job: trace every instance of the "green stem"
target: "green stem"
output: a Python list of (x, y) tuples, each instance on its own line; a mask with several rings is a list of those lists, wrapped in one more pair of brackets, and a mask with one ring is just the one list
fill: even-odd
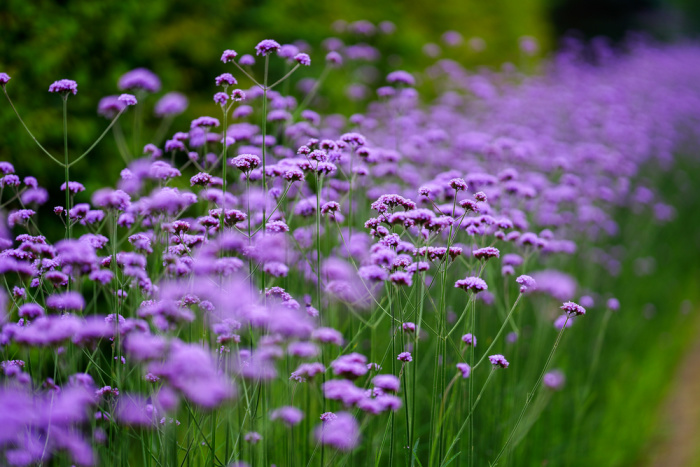
[(35, 136), (30, 131), (25, 123), (22, 119), (13, 103), (10, 98), (6, 90), (5, 86), (2, 86), (5, 95), (13, 110), (24, 128), (33, 140), (43, 152), (59, 165), (63, 166), (63, 163), (61, 162), (44, 148)]
[(516, 432), (525, 412), (527, 409), (542, 381), (563, 334), (566, 329), (570, 317), (568, 315), (558, 335), (554, 345), (549, 355), (541, 373), (532, 390), (527, 396), (525, 404), (516, 422), (516, 423), (504, 445), (491, 465), (492, 467), (496, 466), (499, 460), (506, 450)]
[(118, 119), (125, 110), (125, 108), (118, 113), (108, 126), (98, 138), (85, 152), (72, 162), (68, 165), (70, 166), (74, 165), (88, 155), (95, 147), (105, 136), (109, 131), (116, 123)]
[(503, 323), (497, 334), (491, 343), (478, 362), (474, 366), (471, 370), (475, 370), (482, 363), (498, 340), (503, 331), (507, 325), (515, 309), (523, 295), (524, 294), (520, 293), (513, 305), (509, 313)]
[(64, 144), (64, 165), (65, 179), (66, 217), (66, 238), (71, 239), (71, 223), (69, 215), (70, 207), (69, 171), (70, 165), (68, 161), (68, 143), (67, 120), (67, 94), (63, 98), (63, 122)]
[(451, 451), (455, 446), (459, 440), (459, 439), (467, 424), (471, 419), (474, 411), (478, 405), (485, 389), (488, 385), (494, 374), (497, 369), (493, 368), (489, 374), (476, 399), (473, 404), (470, 408), (470, 412), (460, 428), (452, 443), (446, 452), (443, 460), (440, 465), (444, 465), (445, 461), (449, 455)]

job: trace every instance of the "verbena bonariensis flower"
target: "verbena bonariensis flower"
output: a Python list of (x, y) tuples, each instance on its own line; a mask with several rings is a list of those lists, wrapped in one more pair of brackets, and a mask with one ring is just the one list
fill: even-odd
[(477, 277), (472, 277), (463, 278), (455, 282), (455, 287), (460, 288), (466, 291), (471, 291), (477, 293), (489, 289), (485, 281)]
[(119, 89), (124, 90), (141, 90), (153, 93), (158, 92), (161, 87), (160, 79), (150, 70), (143, 68), (137, 68), (126, 73), (119, 78), (118, 85)]
[(257, 44), (255, 48), (256, 50), (256, 55), (266, 56), (273, 52), (277, 52), (281, 47), (279, 43), (275, 41), (270, 39), (266, 39)]
[(553, 370), (546, 373), (543, 377), (543, 384), (548, 388), (556, 391), (562, 389), (564, 385), (566, 380), (565, 376), (563, 372), (559, 370)]
[(332, 418), (328, 417), (315, 429), (314, 433), (316, 440), (322, 444), (330, 446), (342, 451), (349, 451), (354, 449), (358, 444), (360, 440), (360, 430), (359, 425), (356, 420), (350, 413), (344, 412), (339, 412)]
[(560, 308), (566, 313), (571, 316), (577, 316), (584, 315), (586, 312), (585, 308), (573, 302), (569, 301), (564, 303)]
[(506, 368), (509, 366), (509, 362), (507, 361), (503, 355), (497, 354), (496, 355), (492, 355), (488, 357), (491, 364), (495, 367)]
[(71, 93), (76, 96), (78, 86), (76, 82), (72, 80), (65, 79), (61, 79), (51, 84), (49, 88), (49, 92), (54, 93), (62, 93), (67, 94)]
[(171, 92), (164, 95), (156, 104), (154, 108), (154, 114), (159, 117), (174, 116), (182, 113), (188, 108), (188, 100), (185, 95), (177, 92)]

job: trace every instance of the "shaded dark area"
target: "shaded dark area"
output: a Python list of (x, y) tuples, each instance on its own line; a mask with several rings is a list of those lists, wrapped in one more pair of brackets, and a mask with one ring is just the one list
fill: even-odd
[(697, 36), (700, 31), (700, 2), (692, 0), (552, 0), (549, 13), (554, 34), (558, 37), (572, 34), (585, 39), (603, 36), (615, 41), (621, 41), (631, 32), (648, 34), (658, 40), (676, 40), (690, 36)]

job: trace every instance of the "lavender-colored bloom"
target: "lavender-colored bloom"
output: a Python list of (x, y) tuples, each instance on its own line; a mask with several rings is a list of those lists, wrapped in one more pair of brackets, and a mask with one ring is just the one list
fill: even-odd
[(343, 63), (343, 59), (341, 55), (337, 52), (335, 51), (331, 51), (326, 55), (325, 59), (327, 63), (333, 66), (341, 66)]
[(558, 317), (557, 318), (554, 322), (554, 325), (555, 329), (560, 330), (566, 326), (567, 328), (572, 326), (574, 320), (572, 316), (567, 314), (563, 314)]
[(215, 78), (215, 84), (218, 86), (225, 86), (238, 84), (237, 80), (235, 78), (232, 74), (228, 73), (223, 73)]
[(238, 55), (236, 51), (235, 50), (227, 49), (222, 53), (221, 60), (224, 63), (230, 62), (234, 60), (237, 56)]
[(244, 435), (244, 441), (254, 445), (258, 443), (258, 442), (262, 440), (262, 436), (259, 433), (255, 432), (249, 432)]
[(394, 392), (398, 392), (400, 388), (400, 382), (397, 376), (387, 374), (381, 374), (375, 376), (372, 380), (373, 385), (380, 389)]
[(585, 308), (573, 302), (569, 301), (564, 303), (560, 308), (566, 313), (571, 316), (575, 315), (576, 316), (585, 315), (586, 311)]
[(49, 308), (61, 311), (67, 311), (72, 310), (79, 311), (85, 308), (85, 300), (80, 293), (71, 291), (58, 294), (50, 295), (46, 300), (46, 306)]
[(475, 258), (480, 259), (487, 260), (491, 258), (500, 258), (500, 253), (498, 249), (493, 247), (485, 247), (473, 251), (473, 255)]
[(472, 276), (464, 279), (459, 280), (455, 282), (455, 287), (460, 288), (466, 291), (471, 291), (477, 293), (489, 289), (485, 281), (477, 277)]
[(303, 412), (296, 407), (288, 406), (284, 406), (274, 410), (270, 414), (270, 420), (279, 420), (288, 426), (291, 427), (300, 423), (304, 416)]
[(316, 340), (323, 343), (329, 343), (334, 344), (339, 346), (343, 344), (343, 337), (341, 333), (335, 329), (324, 327), (315, 329), (312, 333), (312, 339)]
[(305, 53), (299, 53), (294, 56), (294, 60), (301, 65), (306, 66), (310, 66), (311, 62), (309, 55)]
[(521, 285), (520, 292), (523, 293), (537, 289), (537, 284), (535, 280), (531, 276), (525, 275), (520, 275), (516, 280), (517, 283)]
[(412, 361), (412, 357), (410, 352), (403, 352), (398, 355), (397, 360), (404, 362), (410, 362)]
[(408, 86), (415, 86), (415, 80), (412, 75), (405, 71), (399, 70), (400, 71), (395, 71), (388, 74), (386, 79), (388, 83), (393, 84), (402, 84)]
[(76, 96), (78, 84), (75, 81), (66, 79), (61, 79), (51, 84), (49, 88), (49, 92), (54, 93), (67, 93), (65, 94), (71, 93)]
[(471, 367), (466, 363), (457, 363), (456, 365), (457, 369), (461, 372), (462, 378), (469, 378), (471, 371)]
[(277, 52), (281, 47), (279, 43), (273, 40), (269, 39), (265, 39), (256, 45), (255, 50), (256, 48), (256, 55), (266, 56), (273, 52)]
[[(85, 191), (85, 188), (81, 183), (73, 181), (69, 181), (68, 184), (68, 188), (71, 193), (76, 194), (79, 192)], [(61, 184), (60, 188), (61, 192), (66, 190), (66, 184), (65, 182)]]
[(105, 96), (99, 101), (98, 105), (97, 114), (109, 118), (113, 118), (120, 112), (126, 108), (126, 103), (120, 101), (118, 96)]
[(332, 361), (330, 365), (335, 375), (343, 376), (350, 379), (354, 379), (367, 373), (367, 360), (365, 356), (357, 353), (352, 353), (347, 355), (342, 355), (333, 361)]
[(407, 322), (403, 323), (402, 327), (404, 331), (410, 333), (414, 333), (416, 329), (416, 327), (414, 323), (410, 322)]
[(137, 68), (126, 73), (119, 78), (118, 85), (119, 89), (124, 90), (134, 90), (138, 89), (152, 93), (158, 92), (161, 87), (161, 82), (157, 75), (145, 68)]
[(239, 60), (239, 64), (242, 66), (251, 66), (255, 65), (255, 57), (249, 54), (245, 54), (241, 56)]
[(556, 391), (562, 389), (565, 383), (566, 378), (563, 372), (559, 370), (553, 370), (546, 373), (543, 378), (543, 384), (548, 388)]
[(471, 346), (472, 344), (475, 348), (477, 344), (477, 340), (476, 338), (473, 334), (469, 333), (466, 334), (462, 336), (462, 340), (467, 346)]
[(182, 113), (188, 108), (188, 99), (184, 94), (177, 92), (171, 92), (164, 95), (156, 104), (154, 110), (154, 114), (159, 117), (174, 116)]
[(118, 97), (118, 101), (122, 102), (123, 103), (127, 106), (132, 106), (137, 104), (137, 100), (135, 96), (131, 94), (122, 94)]
[(220, 105), (225, 105), (228, 100), (228, 94), (224, 92), (217, 92), (213, 97), (214, 102)]
[(332, 417), (328, 416), (322, 418), (323, 423), (314, 430), (315, 438), (322, 444), (330, 446), (342, 451), (351, 451), (359, 444), (360, 438), (360, 432), (358, 423), (352, 415), (346, 412), (339, 412)]
[(3, 72), (4, 73), (0, 73), (0, 85), (4, 86), (5, 85), (9, 82), (11, 78), (8, 74)]
[(507, 368), (509, 366), (509, 362), (507, 361), (503, 355), (497, 354), (488, 357), (491, 364), (495, 367)]
[(606, 303), (607, 308), (613, 311), (618, 311), (620, 307), (620, 303), (618, 299), (614, 298), (610, 298)]
[(191, 129), (206, 127), (218, 127), (220, 124), (219, 120), (215, 118), (206, 116), (203, 116), (196, 119), (191, 122)]

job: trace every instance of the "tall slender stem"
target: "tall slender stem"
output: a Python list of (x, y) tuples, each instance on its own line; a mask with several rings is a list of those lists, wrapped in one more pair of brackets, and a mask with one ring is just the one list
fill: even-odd
[(506, 442), (497, 456), (491, 465), (492, 467), (496, 466), (499, 460), (505, 452), (518, 428), (523, 416), (542, 381), (563, 334), (566, 329), (570, 316), (567, 315), (567, 317), (558, 335), (554, 345), (549, 355), (541, 373), (534, 386), (531, 392), (528, 393), (525, 404)]
[(65, 184), (65, 194), (66, 216), (66, 231), (65, 235), (69, 240), (71, 237), (71, 223), (69, 214), (70, 206), (69, 170), (70, 166), (68, 159), (68, 142), (67, 119), (67, 92), (63, 97), (63, 122), (64, 144), (64, 160)]

